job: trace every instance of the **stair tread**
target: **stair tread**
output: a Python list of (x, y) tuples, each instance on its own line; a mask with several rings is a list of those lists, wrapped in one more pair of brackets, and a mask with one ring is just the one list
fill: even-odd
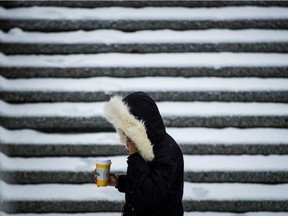
[[(211, 155), (207, 156), (207, 155), (198, 156), (184, 155), (184, 161), (185, 163), (184, 168), (186, 172), (288, 172), (288, 156), (278, 156), (274, 155), (266, 156), (249, 156), (245, 155), (237, 156), (220, 156), (216, 155), (212, 156)], [(126, 172), (127, 164), (126, 165), (127, 156), (96, 157), (51, 157), (33, 158), (9, 157), (2, 153), (0, 153), (1, 165), (2, 170), (12, 172), (16, 171), (31, 172), (38, 172), (36, 171), (45, 172), (92, 172), (95, 168), (95, 161), (98, 159), (111, 159), (112, 163), (111, 170), (113, 172)]]
[[(167, 132), (174, 137), (177, 142), (181, 145), (199, 145), (203, 144), (220, 145), (283, 145), (287, 145), (288, 135), (288, 129), (264, 128), (252, 128), (248, 129), (228, 128), (221, 129), (207, 128), (167, 128)], [(16, 130), (9, 130), (0, 126), (1, 144), (28, 145), (81, 145), (92, 145), (90, 146), (99, 145), (117, 145), (121, 146), (118, 135), (114, 132), (83, 133), (74, 134), (60, 133), (45, 133), (35, 130), (28, 129)]]
[[(288, 116), (288, 104), (284, 103), (255, 103), (225, 102), (158, 102), (157, 104), (163, 117), (182, 117), (186, 116), (197, 117), (234, 116), (242, 117), (245, 116)], [(62, 102), (64, 103), (40, 103), (10, 104), (0, 100), (0, 116), (13, 117), (53, 117), (84, 118), (93, 117), (104, 118), (104, 102), (76, 103)]]
[(0, 54), (0, 58), (1, 68), (10, 67), (34, 67), (57, 68), (79, 68), (83, 67), (90, 68), (95, 68), (124, 67), (131, 68), (135, 67), (144, 68), (154, 67), (161, 68), (169, 68), (177, 67), (181, 68), (194, 67), (202, 67), (215, 68), (219, 69), (223, 67), (261, 67), (259, 68), (268, 67), (288, 67), (288, 54), (270, 53), (224, 53), (164, 53), (142, 54), (115, 53), (93, 54), (49, 55), (8, 55)]
[[(116, 189), (111, 187), (99, 188), (94, 184), (69, 185), (65, 184), (49, 184), (27, 185), (12, 185), (1, 181), (1, 192), (2, 202), (7, 201), (19, 201), (23, 200), (28, 201), (85, 201), (101, 201), (124, 202), (124, 194), (119, 193)], [(274, 200), (281, 201), (288, 201), (288, 184), (268, 185), (257, 184), (221, 183), (212, 183), (208, 184), (204, 183), (192, 183), (184, 182), (184, 194), (183, 199), (189, 201), (207, 201), (211, 200), (222, 201), (270, 201)]]
[(214, 44), (225, 43), (231, 44), (235, 43), (239, 43), (243, 44), (248, 43), (253, 43), (257, 44), (264, 43), (279, 43), (288, 42), (288, 30), (272, 30), (256, 29), (234, 30), (225, 29), (193, 30), (180, 31), (170, 30), (148, 30), (133, 32), (124, 32), (117, 30), (111, 30), (75, 31), (55, 33), (33, 32), (24, 31), (18, 28), (14, 28), (7, 32), (0, 31), (0, 39), (2, 43), (11, 43), (20, 44), (24, 43), (35, 44), (54, 44), (52, 45), (63, 44), (71, 45), (80, 44), (103, 44), (107, 45), (112, 44), (141, 44), (145, 47), (145, 44), (200, 44), (204, 43), (208, 44), (210, 43)]
[(64, 20), (89, 20), (93, 19), (100, 20), (224, 20), (228, 19), (233, 20), (249, 20), (254, 19), (258, 20), (265, 19), (288, 19), (288, 9), (283, 7), (258, 7), (249, 6), (239, 7), (201, 8), (164, 7), (148, 7), (139, 9), (119, 7), (101, 8), (86, 9), (82, 8), (43, 7), (38, 7), (16, 8), (9, 9), (1, 8), (1, 19), (42, 19), (55, 20), (59, 19)]
[(282, 78), (269, 78), (265, 79), (257, 78), (194, 78), (172, 77), (153, 77), (131, 78), (123, 78), (101, 77), (76, 79), (66, 78), (48, 78), (14, 79), (10, 80), (0, 76), (1, 90), (3, 92), (7, 91), (24, 92), (73, 92), (79, 92), (83, 93), (88, 92), (114, 92), (129, 91), (129, 92), (142, 90), (148, 92), (156, 92), (163, 93), (168, 91), (175, 92), (186, 92), (201, 91), (205, 92), (209, 91), (236, 92), (265, 92), (288, 91), (288, 79)]

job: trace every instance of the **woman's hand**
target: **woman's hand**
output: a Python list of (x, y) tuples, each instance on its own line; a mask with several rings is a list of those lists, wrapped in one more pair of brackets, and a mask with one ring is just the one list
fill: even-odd
[(119, 180), (117, 175), (113, 173), (110, 173), (108, 179), (108, 185), (110, 186), (114, 186), (114, 187), (118, 186), (118, 182)]
[[(118, 180), (119, 182), (118, 177), (116, 174), (112, 173), (111, 173), (109, 174), (108, 175), (108, 186), (114, 186), (114, 187), (118, 186)], [(97, 177), (96, 170), (95, 168), (93, 175), (95, 183), (97, 181)]]

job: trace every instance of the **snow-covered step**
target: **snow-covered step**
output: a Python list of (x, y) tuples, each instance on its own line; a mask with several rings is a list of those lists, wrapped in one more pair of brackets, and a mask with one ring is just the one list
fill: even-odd
[(124, 32), (116, 30), (103, 30), (64, 32), (56, 33), (30, 32), (24, 31), (18, 28), (14, 28), (7, 32), (0, 31), (0, 47), (3, 53), (10, 54), (66, 54), (89, 53), (95, 53), (118, 52), (124, 53), (131, 52), (135, 53), (174, 52), (221, 52), (225, 51), (240, 52), (280, 52), (278, 53), (288, 52), (287, 43), (288, 45), (288, 30), (229, 30), (213, 29), (200, 31), (190, 30), (183, 31), (165, 30), (159, 30), (151, 31), (151, 30), (132, 32)]
[(0, 8), (1, 16), (2, 29), (7, 30), (15, 27), (19, 27), (26, 30), (39, 31), (62, 31), (84, 29), (84, 30), (99, 29), (119, 29), (129, 31), (148, 29), (175, 29), (179, 30), (196, 29), (219, 28), (241, 29), (246, 28), (258, 28), (287, 29), (288, 9), (284, 7), (258, 7), (252, 6), (242, 7), (201, 8), (165, 7), (124, 8), (126, 7), (86, 8), (45, 7), (14, 8), (10, 9)]
[[(194, 182), (217, 182), (270, 183), (288, 183), (288, 156), (277, 156), (273, 155), (267, 156), (249, 156), (245, 155), (239, 156), (196, 156), (184, 155), (184, 159), (185, 181)], [(9, 157), (2, 153), (0, 153), (1, 170), (2, 174), (2, 180), (20, 184), (58, 183), (92, 183), (93, 179), (92, 175), (97, 157), (77, 158), (79, 157), (55, 157), (29, 158)], [(120, 173), (125, 173), (127, 168), (126, 160), (127, 156), (107, 156), (112, 161), (111, 172)]]
[(70, 68), (93, 67), (95, 68), (100, 67), (144, 67), (146, 68), (155, 67), (159, 68), (164, 67), (179, 67), (183, 68), (188, 67), (209, 67), (213, 68), (230, 67), (288, 67), (288, 54), (266, 53), (223, 53), (168, 53), (146, 54), (107, 53), (105, 54), (54, 55), (7, 55), (1, 54), (0, 59), (1, 67), (36, 67), (59, 68), (72, 67)]
[[(91, 212), (112, 211), (116, 211), (120, 212), (124, 201), (124, 196), (115, 189), (110, 187), (104, 188), (99, 188), (94, 184), (69, 185), (63, 184), (16, 185), (12, 185), (1, 182), (1, 211), (14, 213), (13, 207), (17, 207), (17, 213), (29, 212), (33, 213), (62, 212), (87, 212), (87, 208)], [(184, 198), (183, 202), (185, 211), (205, 211), (236, 212), (259, 211), (287, 211), (288, 197), (288, 184), (271, 185), (253, 184), (222, 184), (216, 183), (212, 184), (198, 183), (188, 183), (186, 182), (184, 186)]]
[[(288, 105), (283, 103), (235, 103), (213, 102), (159, 102), (158, 105), (166, 126), (169, 127), (214, 127), (218, 128), (229, 127), (238, 127), (242, 128), (251, 127), (269, 127), (284, 128), (288, 127)], [(0, 118), (2, 126), (8, 129), (19, 129), (26, 128), (50, 131), (67, 131), (98, 132), (112, 129), (111, 125), (105, 120), (103, 110), (104, 102), (76, 103), (62, 103), (10, 104), (0, 100)]]
[(280, 78), (260, 79), (262, 78), (203, 78), (163, 77), (121, 78), (102, 77), (81, 79), (61, 78), (54, 78), (14, 79), (10, 80), (0, 76), (0, 82), (1, 98), (6, 101), (13, 102), (69, 102), (87, 102), (108, 100), (111, 96), (116, 94), (125, 95), (132, 92), (138, 91), (142, 91), (146, 92), (157, 101), (236, 101), (273, 102), (288, 102), (288, 79)]
[[(209, 154), (233, 155), (248, 154), (252, 155), (259, 154), (265, 155), (274, 154), (283, 155), (288, 153), (288, 129), (260, 128), (241, 129), (233, 128), (216, 129), (208, 128), (167, 128), (167, 132), (171, 134), (178, 143), (184, 154), (202, 155)], [(49, 156), (101, 156), (126, 155), (127, 152), (120, 143), (118, 135), (114, 132), (90, 133), (67, 134), (53, 133), (45, 133), (33, 130), (21, 129), (23, 130), (10, 130), (0, 127), (0, 135), (1, 139), (0, 146), (0, 150), (7, 155), (28, 157)]]
[(74, 77), (109, 76), (131, 77), (148, 76), (215, 76), (220, 76), (229, 77), (234, 76), (239, 77), (243, 76), (276, 77), (288, 77), (287, 69), (288, 65), (288, 54), (283, 54), (271, 53), (267, 54), (259, 53), (168, 53), (146, 54), (108, 53), (104, 54), (60, 55), (8, 55), (0, 54), (0, 75), (13, 78), (18, 77)]

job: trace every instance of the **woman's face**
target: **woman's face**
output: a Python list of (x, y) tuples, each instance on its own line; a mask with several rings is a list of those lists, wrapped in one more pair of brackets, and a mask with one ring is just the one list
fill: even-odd
[(136, 146), (133, 140), (128, 136), (124, 133), (123, 133), (126, 138), (126, 148), (129, 153), (130, 155), (130, 153), (134, 153), (138, 151)]

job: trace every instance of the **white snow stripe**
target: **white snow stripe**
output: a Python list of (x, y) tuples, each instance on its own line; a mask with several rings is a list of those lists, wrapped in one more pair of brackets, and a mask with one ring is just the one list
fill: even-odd
[[(243, 103), (221, 102), (157, 102), (159, 109), (163, 117), (176, 116), (207, 116), (205, 117), (214, 116), (238, 116), (239, 118), (242, 116), (284, 116), (288, 115), (288, 104), (282, 103)], [(54, 117), (58, 116), (67, 117), (104, 117), (103, 109), (105, 102), (74, 103), (64, 102), (57, 103), (15, 104), (10, 104), (0, 100), (0, 116), (5, 116), (18, 117), (22, 116), (31, 117)]]
[(255, 184), (243, 184), (233, 183), (229, 184), (213, 183), (191, 183), (185, 182), (184, 187), (184, 193), (183, 200), (219, 200), (217, 201), (225, 200), (242, 200), (251, 201), (255, 200), (259, 201), (264, 200), (288, 200), (288, 184), (269, 185)]
[(0, 180), (0, 185), (1, 191), (0, 193), (2, 201), (15, 201), (19, 200), (30, 201), (34, 200), (41, 201), (67, 201), (88, 201), (86, 200), (95, 201), (123, 201), (124, 199), (124, 194), (118, 192), (118, 190), (113, 187), (98, 188), (95, 184), (67, 185), (65, 184), (51, 184), (29, 185), (11, 185), (4, 182)]
[(287, 144), (288, 140), (288, 129), (263, 128), (252, 128), (248, 129), (228, 128), (218, 129), (210, 128), (167, 128), (168, 133), (173, 137), (174, 137), (179, 144), (190, 144), (194, 145), (209, 144), (215, 145), (222, 144), (226, 145), (249, 144), (249, 145), (253, 144), (257, 145), (258, 144)]
[(167, 7), (156, 7), (134, 8), (115, 7), (103, 8), (94, 8), (90, 9), (57, 7), (38, 7), (18, 8), (6, 9), (0, 6), (0, 19), (46, 19), (53, 20), (57, 19), (66, 20), (230, 20), (273, 19), (288, 19), (288, 9), (279, 7), (267, 7), (247, 6), (239, 7), (202, 8)]
[(155, 30), (153, 31), (149, 30), (133, 32), (124, 32), (116, 30), (103, 30), (83, 31), (83, 30), (68, 32), (49, 33), (35, 32), (30, 32), (24, 31), (18, 28), (14, 28), (7, 32), (0, 31), (0, 41), (3, 43), (29, 43), (70, 44), (77, 44), (75, 43), (88, 44), (96, 43), (99, 44), (127, 44), (138, 43), (142, 44), (149, 43), (255, 43), (288, 42), (288, 30), (251, 30), (253, 29), (245, 30), (229, 30), (225, 29), (193, 30), (180, 31), (170, 30)]
[(146, 54), (133, 54), (117, 53), (95, 54), (60, 55), (11, 55), (7, 56), (1, 53), (0, 54), (0, 67), (48, 67), (61, 68), (72, 67), (76, 68), (83, 67), (160, 67), (205, 67), (211, 67), (217, 69), (224, 67), (279, 67), (288, 66), (288, 54), (281, 54), (271, 53), (267, 54), (261, 53), (227, 53), (168, 53)]
[(131, 78), (115, 78), (103, 77), (78, 79), (64, 78), (42, 78), (20, 79), (7, 79), (1, 76), (0, 77), (0, 91), (19, 91), (23, 92), (28, 91), (53, 92), (58, 91), (73, 92), (100, 92), (104, 91), (108, 92), (119, 91), (146, 91), (144, 92), (157, 91), (161, 92), (166, 91), (230, 91), (234, 92), (243, 91), (250, 91), (248, 92), (257, 91), (288, 91), (288, 79), (280, 78), (271, 78), (267, 79), (255, 78), (194, 78), (172, 77), (153, 77)]
[[(262, 128), (252, 128), (248, 129), (228, 128), (219, 129), (209, 128), (167, 128), (167, 132), (180, 144), (203, 145), (201, 144), (222, 145), (233, 145), (244, 144), (255, 145), (259, 144), (263, 145), (267, 144), (271, 145), (288, 144), (288, 129)], [(0, 126), (0, 134), (1, 140), (0, 144), (12, 144), (19, 145), (23, 144), (40, 145), (46, 144), (53, 145), (118, 145), (122, 146), (116, 132), (85, 133), (74, 134), (46, 133), (28, 129), (14, 130), (8, 130)]]
[[(27, 201), (31, 200), (44, 201), (52, 200), (57, 201), (69, 200), (86, 201), (88, 200), (93, 201), (124, 201), (124, 194), (118, 192), (118, 190), (113, 187), (98, 188), (95, 184), (67, 185), (65, 184), (51, 184), (29, 185), (11, 185), (2, 181), (0, 182), (1, 190), (1, 197), (3, 201), (13, 201), (22, 200)], [(191, 183), (185, 182), (184, 187), (184, 200), (215, 200), (219, 201), (236, 200), (234, 201), (241, 200), (251, 201), (255, 200), (259, 201), (272, 200), (288, 200), (288, 184), (269, 185), (255, 184), (244, 184), (226, 183), (228, 184), (214, 183), (207, 184), (201, 183)]]
[[(266, 171), (264, 172), (288, 171), (288, 156), (268, 155), (270, 156), (246, 156), (248, 155), (234, 156), (204, 155), (198, 156), (184, 155), (184, 167), (185, 171), (195, 172), (214, 171), (235, 172), (239, 171), (252, 172), (257, 172)], [(127, 156), (96, 157), (79, 158), (77, 157), (53, 157), (31, 158), (9, 157), (0, 152), (1, 169), (4, 171), (36, 171), (78, 172), (92, 172), (95, 168), (95, 161), (100, 158), (108, 158), (112, 161), (111, 172), (126, 172), (127, 166)]]

